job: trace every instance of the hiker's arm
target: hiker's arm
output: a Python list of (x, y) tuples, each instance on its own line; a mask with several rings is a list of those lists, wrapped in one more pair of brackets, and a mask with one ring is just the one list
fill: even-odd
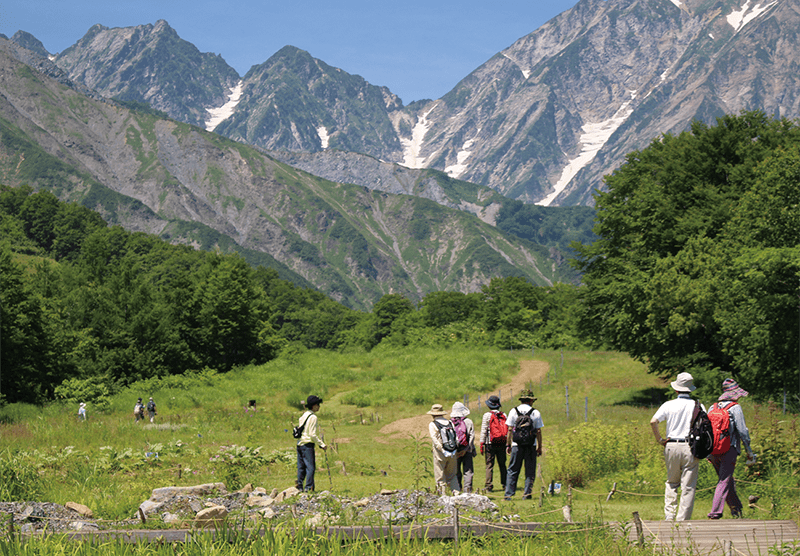
[(662, 437), (658, 427), (659, 421), (654, 417), (650, 422), (654, 437), (657, 443), (661, 444), (662, 446), (666, 444), (666, 440)]
[(541, 456), (543, 451), (542, 440), (542, 435), (541, 428), (539, 428), (536, 433), (537, 439), (537, 456)]

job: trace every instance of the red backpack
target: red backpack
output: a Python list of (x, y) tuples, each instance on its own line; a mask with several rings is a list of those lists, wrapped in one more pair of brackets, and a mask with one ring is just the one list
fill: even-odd
[(737, 403), (732, 402), (724, 408), (720, 407), (718, 403), (714, 403), (707, 414), (712, 426), (713, 434), (713, 442), (712, 455), (720, 455), (726, 453), (731, 447), (731, 418), (728, 410)]
[(495, 412), (492, 412), (489, 425), (489, 435), (490, 443), (505, 443), (507, 438), (508, 430), (506, 423), (506, 415), (499, 411)]

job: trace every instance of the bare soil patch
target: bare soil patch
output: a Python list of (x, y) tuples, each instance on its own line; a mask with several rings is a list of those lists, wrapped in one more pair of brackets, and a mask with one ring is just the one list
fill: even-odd
[[(478, 394), (470, 394), (470, 399), (467, 405), (471, 412), (473, 421), (480, 421), (480, 417), (486, 409), (485, 400), (492, 395), (497, 395), (506, 403), (510, 400), (516, 401), (515, 395), (530, 385), (535, 390), (542, 379), (546, 377), (549, 367), (547, 362), (535, 360), (522, 360), (520, 364), (520, 372), (508, 383), (502, 385), (496, 390), (480, 394), (480, 407), (478, 400)], [(386, 425), (379, 430), (384, 436), (374, 438), (379, 442), (386, 443), (391, 439), (407, 439), (417, 435), (428, 436), (428, 425), (432, 418), (428, 413), (416, 416), (398, 420)], [(452, 404), (443, 399), (442, 404), (445, 409), (449, 408)]]

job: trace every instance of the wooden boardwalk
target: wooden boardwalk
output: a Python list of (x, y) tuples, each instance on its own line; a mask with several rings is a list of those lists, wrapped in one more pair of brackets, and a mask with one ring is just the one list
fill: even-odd
[[(800, 530), (795, 522), (788, 520), (760, 520), (738, 519), (712, 520), (705, 519), (679, 522), (661, 521), (642, 521), (643, 539), (647, 546), (654, 548), (656, 552), (707, 555), (718, 555), (729, 556), (743, 555), (764, 556), (771, 554), (800, 555)], [(628, 538), (632, 543), (640, 542), (636, 527), (632, 526), (628, 533)], [(770, 552), (770, 547), (781, 546), (785, 544), (793, 545), (792, 549), (784, 552), (774, 550)]]
[[(641, 538), (634, 524), (608, 523), (604, 525), (624, 534), (631, 543), (643, 542), (654, 554), (690, 554), (700, 556), (758, 556), (775, 555), (800, 556), (800, 530), (795, 522), (787, 520), (727, 520), (699, 520), (680, 522), (654, 521), (641, 521), (642, 533)], [(580, 523), (496, 523), (451, 525), (355, 526), (333, 526), (308, 529), (316, 534), (342, 538), (361, 539), (414, 538), (449, 539), (466, 535), (479, 536), (496, 534), (520, 537), (533, 536), (549, 531), (565, 532), (571, 529), (585, 531)], [(198, 534), (208, 534), (186, 529), (163, 530), (79, 531), (65, 533), (69, 538), (77, 540), (98, 539), (102, 540), (119, 539), (128, 542), (187, 542)], [(253, 530), (231, 528), (227, 531), (228, 535), (263, 534), (263, 529)], [(775, 549), (785, 544), (791, 547), (783, 551)], [(592, 524), (592, 529), (602, 525)]]

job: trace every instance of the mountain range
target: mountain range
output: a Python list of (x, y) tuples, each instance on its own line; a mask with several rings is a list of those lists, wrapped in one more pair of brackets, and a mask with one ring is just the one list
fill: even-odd
[[(217, 55), (201, 53), (162, 21), (150, 25), (111, 29), (97, 25), (71, 47), (52, 58), (71, 78), (108, 97), (146, 102), (177, 120), (203, 126), (227, 137), (271, 151), (314, 154), (304, 158), (305, 169), (324, 178), (339, 150), (413, 168), (438, 169), (449, 176), (489, 187), (509, 198), (546, 205), (591, 205), (594, 190), (603, 187), (603, 177), (621, 164), (628, 153), (642, 148), (662, 133), (686, 131), (694, 118), (710, 123), (723, 114), (758, 109), (777, 116), (795, 118), (800, 114), (798, 71), (798, 0), (774, 0), (752, 5), (751, 0), (584, 0), (489, 59), (440, 99), (416, 101), (406, 105), (386, 87), (378, 87), (289, 45), (241, 77)], [(371, 174), (350, 161), (354, 174), (336, 178), (379, 190)]]
[[(198, 248), (238, 251), (252, 263), (276, 268), (281, 275), (301, 285), (312, 285), (348, 306), (366, 310), (385, 293), (400, 293), (416, 301), (431, 291), (477, 291), (494, 277), (517, 275), (541, 285), (578, 279), (558, 248), (537, 244), (504, 232), (471, 213), (501, 210), (510, 201), (488, 188), (457, 180), (434, 170), (397, 172), (396, 179), (409, 189), (402, 194), (380, 192), (356, 185), (329, 181), (283, 163), (256, 148), (170, 118), (144, 104), (120, 102), (89, 96), (52, 63), (11, 41), (0, 39), (0, 183), (12, 186), (27, 184), (97, 210), (108, 222), (133, 230), (156, 234), (171, 242), (190, 244)], [(472, 212), (446, 205), (469, 205)], [(590, 209), (580, 217), (590, 223)], [(419, 191), (439, 202), (417, 195)]]

